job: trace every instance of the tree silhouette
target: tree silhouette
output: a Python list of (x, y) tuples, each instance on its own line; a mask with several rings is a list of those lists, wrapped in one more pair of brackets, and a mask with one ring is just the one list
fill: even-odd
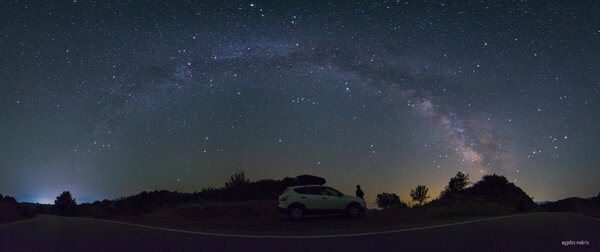
[(448, 187), (449, 188), (451, 192), (455, 192), (459, 191), (463, 189), (470, 183), (469, 180), (469, 175), (465, 173), (459, 171), (450, 181)]
[(415, 201), (419, 202), (420, 205), (422, 205), (424, 201), (428, 199), (430, 197), (426, 194), (428, 193), (428, 188), (424, 185), (418, 185), (415, 189), (411, 189), (410, 196), (412, 197), (413, 201)]
[(0, 194), (0, 201), (3, 201), (8, 203), (15, 204), (15, 205), (18, 204), (18, 203), (14, 197), (8, 196), (2, 196), (2, 194)]
[(396, 208), (404, 208), (408, 206), (405, 203), (400, 200), (399, 196), (393, 193), (388, 193), (384, 192), (382, 193), (377, 195), (376, 203), (378, 207), (385, 208), (383, 209)]
[(249, 184), (250, 183), (249, 179), (246, 178), (244, 172), (238, 172), (240, 173), (235, 173), (231, 175), (227, 182), (226, 181), (225, 187), (229, 189), (233, 188), (237, 188), (245, 186)]
[(69, 191), (64, 191), (58, 196), (57, 196), (54, 202), (55, 207), (57, 212), (61, 215), (65, 215), (70, 216), (75, 214), (76, 202)]
[(468, 184), (470, 183), (469, 179), (469, 175), (465, 173), (459, 171), (453, 178), (451, 178), (448, 184), (441, 194), (441, 198), (449, 197), (449, 196), (465, 189)]

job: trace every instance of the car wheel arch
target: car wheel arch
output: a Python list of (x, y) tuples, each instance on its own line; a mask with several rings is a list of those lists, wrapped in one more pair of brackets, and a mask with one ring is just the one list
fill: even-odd
[(363, 208), (361, 204), (357, 202), (350, 202), (346, 207), (346, 209), (350, 208), (351, 206), (355, 205), (361, 209)]
[[(350, 202), (346, 208), (346, 215), (349, 217), (353, 218), (357, 218), (361, 216), (364, 216), (364, 209), (361, 204), (360, 204), (356, 202)], [(353, 212), (352, 207), (356, 207), (356, 211), (355, 209)]]
[(288, 207), (288, 209), (290, 209), (297, 206), (301, 207), (304, 210), (306, 210), (306, 208), (303, 204), (298, 202), (295, 202), (291, 204)]
[(288, 212), (290, 219), (298, 221), (302, 219), (304, 217), (306, 210), (305, 206), (303, 204), (299, 203), (292, 203), (288, 208)]

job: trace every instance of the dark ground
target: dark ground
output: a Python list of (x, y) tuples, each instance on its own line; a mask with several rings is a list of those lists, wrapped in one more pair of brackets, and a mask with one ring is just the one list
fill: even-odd
[[(400, 250), (413, 251), (446, 251), (450, 250), (473, 251), (509, 251), (532, 250), (543, 251), (566, 250), (600, 251), (600, 219), (572, 213), (556, 213), (542, 212), (528, 214), (502, 217), (473, 222), (420, 229), (411, 229), (394, 232), (354, 236), (286, 238), (276, 237), (265, 238), (255, 237), (228, 237), (154, 229), (94, 219), (50, 216), (42, 215), (35, 219), (15, 223), (0, 225), (0, 251), (328, 251), (396, 251)], [(580, 245), (562, 246), (562, 241), (588, 241), (590, 245)]]

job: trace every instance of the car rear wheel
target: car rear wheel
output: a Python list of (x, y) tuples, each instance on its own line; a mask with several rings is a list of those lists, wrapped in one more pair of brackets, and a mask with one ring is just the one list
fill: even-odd
[(351, 204), (347, 209), (347, 216), (351, 218), (356, 218), (360, 217), (362, 213), (362, 209), (359, 205), (355, 204)]
[(291, 206), (289, 210), (289, 215), (290, 219), (295, 220), (300, 220), (303, 218), (304, 214), (304, 209), (302, 206), (298, 205), (293, 205), (295, 206)]

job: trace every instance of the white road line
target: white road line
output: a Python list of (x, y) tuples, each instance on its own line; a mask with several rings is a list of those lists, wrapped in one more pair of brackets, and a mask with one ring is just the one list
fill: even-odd
[(159, 227), (136, 224), (115, 221), (98, 219), (84, 218), (86, 219), (125, 225), (145, 228), (158, 230), (175, 232), (210, 236), (244, 238), (255, 238), (298, 239), (321, 238), (330, 238), (351, 237), (375, 235), (387, 234), (420, 230), (431, 229), (443, 227), (459, 225), (471, 223), (488, 221), (498, 219), (514, 217), (528, 214), (520, 214), (516, 215), (511, 215), (495, 217), (459, 222), (421, 227), (407, 228), (374, 232), (367, 232), (347, 234), (316, 235), (301, 235), (297, 236), (275, 235), (255, 235), (233, 234), (213, 233), (209, 232), (191, 231)]
[[(583, 214), (578, 213), (574, 213), (588, 218), (589, 218), (593, 219), (597, 221), (600, 221), (600, 218), (598, 218), (591, 216)], [(572, 211), (571, 213), (573, 213)]]

